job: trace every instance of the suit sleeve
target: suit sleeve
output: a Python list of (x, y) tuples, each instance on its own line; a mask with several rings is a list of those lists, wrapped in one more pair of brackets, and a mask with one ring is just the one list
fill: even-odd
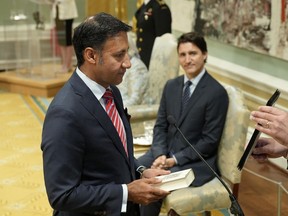
[(166, 33), (170, 33), (172, 32), (171, 27), (172, 20), (171, 16), (171, 12), (167, 5), (163, 5), (157, 8), (157, 12), (154, 13), (154, 20), (156, 36), (160, 36)]
[(86, 213), (93, 214), (98, 211), (103, 211), (104, 206), (113, 213), (121, 211), (122, 197), (123, 192), (121, 184), (105, 184), (93, 185), (88, 182), (84, 183), (82, 180), (85, 152), (85, 139), (79, 126), (79, 119), (72, 111), (64, 109), (62, 106), (54, 106), (49, 109), (44, 123), (42, 137), (42, 142), (41, 146), (43, 153), (44, 175), (46, 188), (49, 201), (53, 209), (64, 211), (84, 212)]

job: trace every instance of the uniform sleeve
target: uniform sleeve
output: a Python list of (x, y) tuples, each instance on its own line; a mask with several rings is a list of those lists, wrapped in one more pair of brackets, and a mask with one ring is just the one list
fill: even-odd
[(157, 7), (156, 12), (154, 12), (154, 22), (155, 26), (156, 36), (160, 36), (166, 33), (170, 33), (172, 32), (171, 27), (172, 21), (171, 12), (168, 6), (166, 5), (159, 5), (161, 6)]

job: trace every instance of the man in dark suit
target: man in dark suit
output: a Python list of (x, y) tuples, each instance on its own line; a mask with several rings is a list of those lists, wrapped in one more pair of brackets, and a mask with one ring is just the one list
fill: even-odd
[[(154, 128), (153, 141), (151, 148), (146, 154), (139, 158), (139, 162), (148, 167), (163, 169), (168, 169), (173, 172), (189, 168), (193, 169), (195, 176), (192, 186), (200, 186), (214, 178), (213, 174), (199, 158), (198, 156), (177, 131), (175, 127), (168, 122), (167, 117), (172, 116), (175, 118), (176, 124), (186, 137), (189, 142), (195, 147), (215, 171), (218, 172), (217, 161), (217, 152), (225, 121), (228, 107), (228, 96), (225, 89), (206, 71), (204, 66), (208, 56), (206, 43), (203, 37), (194, 32), (184, 34), (179, 38), (177, 48), (179, 62), (186, 74), (180, 76), (167, 82), (164, 88), (161, 100), (157, 118)], [(141, 215), (158, 216), (161, 206), (161, 201), (141, 207)]]
[[(153, 187), (153, 184), (160, 182), (155, 178), (148, 178), (158, 175), (170, 173), (166, 171), (156, 172), (156, 168), (144, 170), (133, 156), (133, 144), (128, 112), (124, 110), (121, 95), (116, 85), (121, 82), (127, 68), (131, 66), (128, 54), (128, 46), (127, 33), (132, 28), (109, 14), (101, 13), (87, 19), (74, 30), (73, 43), (77, 59), (77, 68), (68, 81), (56, 96), (50, 105), (44, 122), (41, 148), (43, 152), (44, 173), (45, 183), (49, 201), (54, 211), (53, 215), (62, 216), (74, 216), (105, 215), (114, 216), (125, 215), (130, 216), (139, 214), (139, 204), (147, 204), (163, 198), (170, 193)], [(110, 120), (111, 109), (113, 116)], [(110, 98), (106, 98), (108, 91)], [(142, 173), (142, 179), (135, 180), (139, 178)]]
[(169, 8), (163, 0), (144, 0), (144, 2), (136, 12), (135, 14), (136, 24), (136, 36), (137, 40), (136, 43), (141, 59), (149, 70), (150, 59), (155, 38), (162, 35), (166, 33), (171, 33), (171, 26), (172, 20), (171, 13)]

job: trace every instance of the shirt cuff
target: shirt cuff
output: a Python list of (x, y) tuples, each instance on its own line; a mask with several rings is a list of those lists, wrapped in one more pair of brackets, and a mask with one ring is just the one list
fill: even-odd
[(175, 156), (171, 151), (169, 154), (170, 158), (173, 158), (175, 162), (175, 166), (176, 165), (178, 164), (177, 160)]
[(122, 184), (123, 194), (122, 205), (121, 209), (121, 213), (125, 213), (127, 211), (127, 207), (128, 193), (128, 189), (126, 184)]

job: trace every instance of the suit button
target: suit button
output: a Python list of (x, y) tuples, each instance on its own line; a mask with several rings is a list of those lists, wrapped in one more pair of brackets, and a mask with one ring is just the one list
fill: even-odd
[(142, 42), (143, 40), (143, 38), (139, 38), (139, 41)]
[(141, 52), (143, 50), (140, 48), (138, 48), (138, 51)]
[(143, 29), (141, 28), (138, 30), (141, 32), (143, 32)]

